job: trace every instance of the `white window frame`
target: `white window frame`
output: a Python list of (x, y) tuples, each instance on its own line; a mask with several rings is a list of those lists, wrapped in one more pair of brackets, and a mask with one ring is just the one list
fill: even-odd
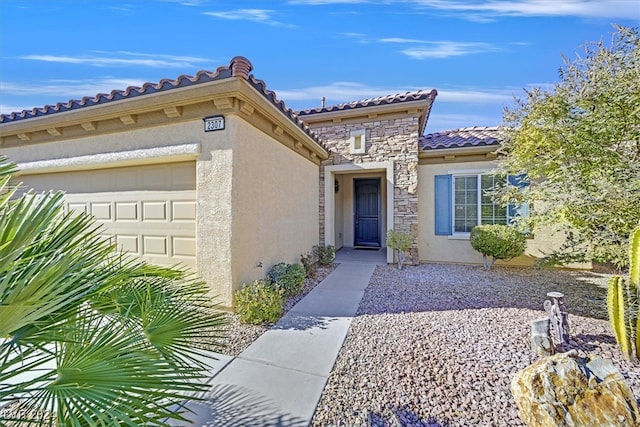
[[(349, 143), (350, 145), (350, 154), (366, 154), (366, 129), (363, 128), (359, 129), (351, 130), (350, 135)], [(356, 146), (356, 142), (359, 136), (360, 140), (360, 146), (358, 149)]]
[[(475, 169), (473, 170), (463, 170), (449, 171), (448, 173), (452, 176), (451, 189), (451, 230), (452, 234), (447, 237), (452, 240), (468, 240), (470, 237), (470, 232), (461, 232), (455, 231), (455, 223), (456, 217), (455, 204), (455, 182), (456, 178), (470, 177), (475, 176), (477, 180), (477, 214), (476, 225), (481, 224), (482, 218), (482, 207), (481, 203), (482, 199), (482, 192), (481, 177), (484, 175), (491, 175), (491, 169)], [(508, 224), (508, 208), (505, 213), (505, 220)]]

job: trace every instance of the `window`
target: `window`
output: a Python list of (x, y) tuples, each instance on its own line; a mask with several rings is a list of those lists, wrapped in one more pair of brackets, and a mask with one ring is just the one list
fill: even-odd
[(350, 132), (350, 154), (363, 154), (367, 151), (365, 150), (366, 136), (366, 129), (357, 129), (359, 130), (354, 130)]
[(445, 235), (464, 234), (469, 233), (474, 226), (482, 224), (509, 224), (515, 216), (528, 216), (528, 205), (504, 207), (494, 203), (490, 193), (495, 187), (507, 184), (522, 188), (528, 185), (524, 177), (510, 177), (506, 178), (478, 172), (460, 172), (462, 173), (435, 176), (435, 235)]
[(507, 224), (507, 208), (493, 203), (490, 193), (495, 185), (499, 185), (505, 181), (492, 175), (467, 175), (465, 176), (453, 176), (454, 199), (453, 220), (453, 233), (469, 233), (474, 226), (481, 224)]

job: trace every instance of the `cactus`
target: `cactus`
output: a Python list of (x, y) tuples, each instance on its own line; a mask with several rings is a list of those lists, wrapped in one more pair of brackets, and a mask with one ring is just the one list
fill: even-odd
[(631, 233), (629, 252), (630, 256), (629, 281), (618, 275), (610, 277), (608, 287), (607, 304), (610, 323), (619, 346), (625, 359), (635, 361), (640, 360), (640, 315), (639, 311), (640, 269), (640, 226)]
[(633, 355), (632, 346), (632, 340), (631, 338), (632, 332), (629, 327), (629, 320), (630, 315), (627, 296), (628, 292), (628, 284), (622, 276), (614, 276), (609, 279), (608, 288), (607, 301), (609, 320), (617, 342), (623, 355), (626, 360), (631, 360)]

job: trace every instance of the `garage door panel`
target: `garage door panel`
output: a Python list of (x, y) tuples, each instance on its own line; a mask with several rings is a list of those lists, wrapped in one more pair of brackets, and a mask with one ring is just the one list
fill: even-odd
[(136, 202), (115, 202), (116, 221), (138, 221), (139, 219), (138, 210), (139, 212), (138, 203)]
[(168, 248), (167, 240), (167, 236), (143, 235), (143, 255), (157, 256), (156, 255), (168, 256), (167, 248)]
[(90, 209), (91, 214), (101, 221), (112, 221), (112, 212), (111, 203), (107, 202), (99, 202), (97, 203), (91, 203), (91, 211)]
[(195, 259), (196, 251), (196, 240), (194, 237), (190, 237), (174, 236), (172, 245), (173, 249), (172, 255), (175, 257), (185, 257), (189, 259)]
[(25, 184), (40, 191), (52, 189), (65, 191), (65, 205), (68, 210), (90, 212), (122, 250), (137, 255), (150, 262), (163, 265), (173, 265), (181, 263), (194, 268), (196, 252), (195, 226), (196, 218), (195, 162), (146, 166), (28, 176), (22, 177)]
[(128, 252), (136, 254), (141, 255), (139, 248), (139, 239), (138, 235), (117, 235), (115, 237), (118, 244), (122, 250)]
[(167, 204), (170, 203), (170, 199), (169, 201), (154, 201), (142, 202), (143, 221), (167, 221)]
[(67, 211), (75, 211), (81, 213), (86, 213), (88, 212), (88, 208), (87, 203), (66, 203), (65, 207), (66, 207)]
[(172, 206), (172, 218), (177, 221), (195, 221), (196, 217), (196, 205), (195, 201), (173, 201)]

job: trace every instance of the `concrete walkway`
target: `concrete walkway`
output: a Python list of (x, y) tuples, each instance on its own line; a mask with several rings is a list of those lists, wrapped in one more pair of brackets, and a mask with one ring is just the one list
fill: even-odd
[(190, 402), (188, 406), (194, 413), (187, 416), (194, 422), (193, 426), (308, 426), (349, 328), (378, 260), (375, 254), (352, 260), (345, 260), (346, 253), (338, 254), (337, 261), (342, 263), (274, 325), (236, 358), (225, 357), (217, 363), (219, 371), (212, 379), (210, 391), (205, 395), (206, 402)]

